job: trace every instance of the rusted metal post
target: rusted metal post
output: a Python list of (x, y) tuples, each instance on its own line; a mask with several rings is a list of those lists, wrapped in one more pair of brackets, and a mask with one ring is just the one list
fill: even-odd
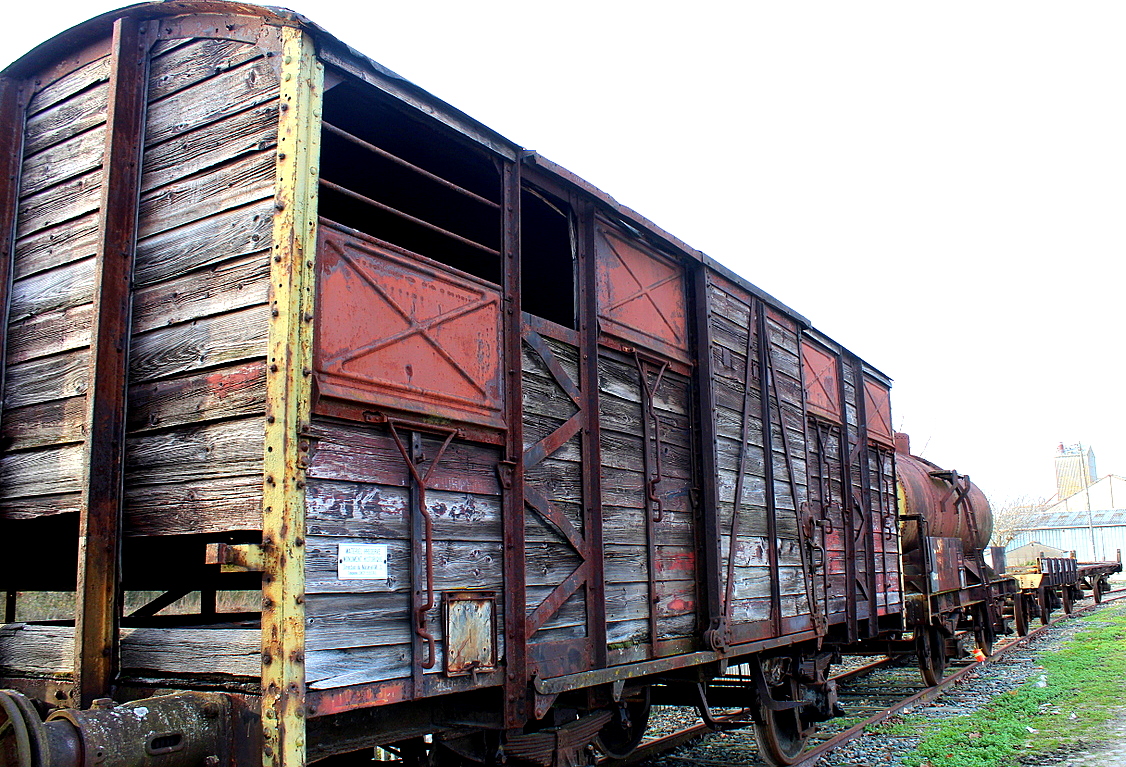
[(875, 541), (873, 526), (871, 521), (872, 511), (869, 445), (866, 399), (867, 395), (862, 364), (858, 357), (852, 356), (851, 361), (856, 402), (857, 426), (857, 445), (858, 467), (860, 487), (860, 501), (862, 513), (859, 523), (865, 525), (858, 539), (866, 542), (867, 578), (869, 611), (868, 618), (868, 637), (876, 636), (877, 630), (877, 613), (878, 605), (876, 596)]
[[(601, 457), (599, 419), (598, 350), (599, 331), (598, 316), (597, 264), (595, 244), (595, 210), (592, 204), (580, 205), (579, 199), (571, 199), (572, 209), (580, 212), (581, 237), (578, 258), (578, 291), (580, 347), (579, 372), (581, 389), (585, 400), (586, 422), (582, 435), (584, 534), (586, 540), (588, 569), (586, 594), (587, 598), (588, 631), (592, 644), (592, 665), (597, 668), (605, 667), (608, 659), (602, 522), (601, 483)], [(656, 611), (656, 604), (649, 604), (650, 611)], [(655, 650), (656, 636), (650, 639)]]
[(848, 642), (855, 642), (858, 638), (858, 618), (855, 538), (853, 534), (852, 467), (850, 458), (852, 449), (849, 432), (848, 413), (848, 403), (845, 382), (845, 356), (839, 351), (835, 356), (838, 393), (841, 409), (840, 465), (842, 534), (845, 550), (846, 583), (845, 588), (846, 612), (846, 633)]
[(694, 348), (699, 350), (695, 374), (698, 397), (697, 417), (700, 464), (700, 507), (701, 533), (698, 542), (705, 596), (705, 612), (702, 616), (706, 642), (713, 649), (718, 649), (725, 644), (724, 605), (722, 598), (719, 517), (719, 504), (715, 480), (717, 475), (714, 373), (711, 354), (711, 315), (707, 267), (701, 264), (693, 269), (693, 277), (695, 321)]
[(26, 96), (22, 82), (7, 78), (0, 78), (0, 174), (0, 418), (2, 418), (2, 408), (7, 355), (7, 333), (13, 269), (14, 247), (23, 151), (23, 142), (26, 108)]
[[(768, 555), (771, 576), (770, 581), (771, 618), (774, 637), (782, 633), (781, 612), (780, 576), (777, 527), (777, 505), (775, 495), (775, 484), (773, 450), (773, 434), (770, 398), (772, 389), (771, 383), (772, 371), (769, 328), (766, 306), (762, 299), (752, 299), (752, 310), (757, 312), (757, 322), (760, 410), (764, 459), (764, 473), (767, 529), (769, 542)], [(753, 331), (748, 327), (749, 334)]]
[(305, 471), (308, 443), (301, 434), (309, 425), (311, 405), (314, 275), (317, 235), (317, 190), (323, 74), (312, 39), (301, 29), (287, 28), (282, 31), (282, 56), (277, 157), (276, 201), (271, 264), (271, 312), (268, 343), (263, 512), (262, 707), (263, 767), (303, 767), (306, 753), (304, 624), (305, 542)]
[(86, 480), (80, 510), (74, 658), (76, 703), (85, 708), (96, 698), (109, 697), (119, 661), (120, 569), (127, 375), (131, 328), (132, 298), (131, 285), (136, 239), (147, 86), (147, 54), (143, 29), (136, 19), (122, 18), (114, 22), (105, 150), (100, 205), (101, 219), (95, 267), (95, 281), (86, 421), (88, 434), (83, 453)]
[(522, 334), (520, 238), (521, 187), (519, 159), (515, 162), (502, 161), (503, 226), (502, 263), (504, 286), (503, 306), (506, 434), (505, 445), (505, 463), (499, 468), (503, 491), (505, 650), (505, 689), (504, 724), (506, 729), (521, 729), (529, 717), (526, 647), (525, 560), (525, 510), (523, 477)]

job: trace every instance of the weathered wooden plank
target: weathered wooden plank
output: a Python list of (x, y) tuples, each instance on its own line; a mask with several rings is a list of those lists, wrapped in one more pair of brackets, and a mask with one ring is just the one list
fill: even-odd
[[(603, 541), (623, 544), (646, 545), (645, 517), (648, 512), (638, 507), (603, 506)], [(695, 515), (691, 512), (666, 509), (661, 522), (657, 523), (658, 540), (663, 544), (685, 548), (694, 546)]]
[(260, 57), (197, 83), (174, 98), (164, 98), (150, 104), (146, 129), (146, 146), (152, 146), (195, 128), (218, 121), (277, 97), (278, 91), (277, 77), (267, 62)]
[(186, 426), (154, 433), (135, 436), (128, 440), (126, 447), (126, 483), (135, 487), (148, 484), (184, 481), (214, 481), (261, 472), (264, 435), (264, 420), (259, 417)]
[(15, 451), (73, 442), (80, 442), (85, 438), (84, 426), (86, 414), (86, 396), (76, 396), (4, 411), (0, 429), (0, 434), (5, 442), (6, 450)]
[[(402, 487), (315, 479), (308, 482), (307, 503), (307, 532), (312, 535), (373, 538), (409, 538), (409, 489)], [(498, 497), (436, 490), (428, 490), (426, 499), (433, 523), (433, 537), (438, 540), (453, 540), (494, 542), (501, 539), (501, 503)]]
[(38, 496), (8, 500), (0, 499), (0, 519), (31, 519), (37, 517), (71, 513), (77, 514), (81, 501), (82, 495), (78, 492), (48, 496)]
[(225, 212), (217, 216), (158, 234), (138, 242), (134, 280), (135, 287), (141, 287), (223, 262), (255, 253), (270, 246), (272, 235), (273, 200), (268, 200)]
[(174, 182), (142, 196), (139, 209), (139, 237), (144, 238), (215, 216), (225, 211), (246, 206), (274, 196), (273, 183), (276, 172), (276, 154), (270, 150), (251, 154), (207, 171)]
[[(309, 535), (307, 541), (306, 578), (306, 594), (385, 592), (410, 589), (409, 540), (392, 538), (380, 539)], [(502, 546), (499, 541), (469, 541), (435, 540), (431, 546), (435, 558), (434, 577), (434, 590), (464, 589), (468, 588), (487, 589), (500, 588), (503, 582), (502, 569), (503, 563)], [(388, 545), (388, 574), (385, 580), (339, 580), (338, 575), (338, 549), (342, 543), (382, 543)]]
[(176, 375), (203, 368), (214, 367), (265, 356), (268, 308), (263, 305), (134, 335), (130, 357), (130, 381), (143, 382)]
[[(537, 414), (525, 409), (523, 415), (523, 434), (525, 450), (552, 434), (567, 421), (561, 419)], [(555, 458), (577, 462), (581, 461), (581, 434), (576, 434), (572, 439), (565, 443), (552, 454)]]
[(99, 83), (29, 117), (26, 124), (24, 153), (25, 157), (31, 155), (105, 122), (108, 96), (108, 81)]
[[(411, 649), (410, 643), (391, 646), (354, 648), (310, 651), (305, 656), (305, 678), (309, 689), (326, 689), (406, 677), (410, 677)], [(438, 659), (435, 665), (435, 671), (444, 667), (444, 647), (440, 642), (436, 646)]]
[[(178, 677), (256, 677), (260, 675), (261, 659), (261, 642), (259, 629), (231, 628), (126, 628), (121, 631), (122, 670), (126, 673), (141, 672)], [(0, 670), (11, 675), (62, 676), (73, 672), (74, 630), (73, 626), (47, 626), (15, 623), (0, 626)]]
[[(409, 593), (405, 592), (355, 594), (311, 594), (307, 602), (306, 621), (306, 650), (311, 651), (402, 644), (410, 642), (413, 623), (411, 618)], [(443, 635), (439, 609), (431, 614), (437, 639)], [(503, 601), (497, 593), (496, 610), (497, 626), (503, 626)]]
[(263, 251), (246, 257), (224, 262), (188, 275), (151, 285), (134, 293), (133, 332), (143, 332), (159, 327), (215, 315), (264, 303), (268, 300), (269, 278), (268, 251)]
[(13, 274), (17, 280), (72, 262), (94, 257), (97, 248), (99, 215), (94, 211), (55, 227), (36, 232), (16, 242)]
[(103, 175), (100, 168), (23, 198), (19, 205), (19, 216), (16, 234), (17, 238), (22, 238), (36, 231), (75, 219), (99, 208)]
[[(403, 458), (385, 426), (355, 427), (319, 421), (313, 424), (311, 434), (316, 440), (310, 453), (307, 477), (401, 486), (408, 486), (409, 473)], [(435, 489), (486, 495), (500, 495), (500, 486), (496, 471), (500, 455), (497, 448), (455, 439), (447, 449), (438, 468), (432, 473), (430, 486)], [(435, 455), (443, 440), (431, 435), (423, 435), (423, 448), (427, 455)]]
[(94, 259), (90, 258), (13, 282), (9, 320), (13, 324), (32, 317), (91, 303), (93, 298), (94, 280)]
[(44, 357), (88, 346), (90, 342), (91, 316), (91, 303), (38, 314), (34, 314), (21, 321), (12, 322), (8, 330), (8, 364), (15, 364), (39, 357)]
[[(635, 402), (604, 394), (599, 399), (599, 417), (600, 429), (629, 434), (642, 434), (640, 405)], [(666, 411), (658, 411), (658, 418), (661, 424), (662, 440), (670, 444), (678, 445), (684, 448), (691, 448), (690, 419), (686, 416), (673, 414)]]
[(108, 82), (111, 59), (107, 56), (93, 61), (69, 73), (38, 90), (29, 100), (27, 111), (29, 115), (34, 115), (98, 84)]
[[(604, 545), (604, 569), (606, 581), (619, 583), (630, 582), (647, 583), (647, 573), (649, 566), (647, 545), (629, 545), (615, 542)], [(691, 576), (695, 568), (695, 554), (692, 549), (673, 545), (657, 545), (654, 560), (654, 577), (657, 582), (680, 582)]]
[(5, 410), (85, 394), (88, 384), (89, 349), (84, 348), (11, 366), (7, 372)]
[(553, 379), (548, 379), (530, 375), (525, 371), (523, 378), (523, 411), (532, 416), (555, 418), (561, 422), (571, 417), (578, 409), (574, 402), (558, 385)]
[(252, 44), (215, 38), (194, 39), (175, 48), (154, 52), (149, 69), (149, 100), (154, 101), (164, 98), (218, 74), (264, 55), (264, 50)]
[(81, 445), (66, 445), (16, 453), (8, 452), (0, 457), (0, 498), (7, 499), (74, 492), (80, 489), (82, 454)]
[[(640, 432), (629, 434), (608, 430), (600, 430), (601, 457), (603, 465), (639, 472), (644, 471), (643, 440)], [(693, 457), (687, 447), (665, 440), (662, 430), (661, 453), (661, 471), (665, 478), (690, 479), (693, 474)]]
[(249, 154), (276, 148), (278, 106), (272, 99), (259, 106), (224, 119), (181, 134), (157, 146), (149, 147), (145, 153), (142, 177), (142, 192), (147, 192), (183, 178), (231, 161)]
[[(600, 355), (599, 362), (599, 389), (601, 393), (611, 395), (632, 402), (640, 403), (642, 399), (640, 374), (636, 367), (627, 365)], [(688, 400), (689, 385), (687, 379), (677, 374), (666, 371), (661, 384), (654, 397), (654, 408), (679, 416), (687, 416), (691, 406)], [(650, 383), (654, 383), (654, 378), (651, 374)]]
[(265, 413), (265, 361), (257, 361), (246, 364), (130, 386), (127, 429), (133, 433), (211, 420)]
[(20, 179), (20, 195), (25, 197), (67, 180), (86, 174), (102, 165), (105, 145), (105, 125), (102, 124), (59, 143), (48, 149), (31, 156), (24, 161)]
[(242, 477), (227, 478), (223, 481), (183, 482), (136, 487), (126, 486), (125, 520), (124, 529), (127, 536), (243, 531), (261, 530), (261, 500), (263, 479), (261, 473)]

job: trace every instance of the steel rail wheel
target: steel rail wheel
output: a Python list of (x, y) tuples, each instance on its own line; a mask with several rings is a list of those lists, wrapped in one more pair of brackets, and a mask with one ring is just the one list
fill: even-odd
[(992, 655), (995, 636), (992, 622), (990, 618), (990, 607), (988, 603), (982, 603), (974, 612), (974, 632), (976, 644), (986, 656)]
[(1014, 595), (1013, 601), (1014, 613), (1014, 624), (1016, 632), (1019, 637), (1025, 637), (1029, 632), (1029, 606), (1023, 593), (1019, 592)]
[(649, 687), (644, 687), (641, 692), (623, 701), (621, 706), (614, 713), (614, 718), (603, 727), (594, 742), (595, 747), (611, 759), (624, 760), (634, 752), (640, 743), (648, 725), (651, 711)]
[(1050, 617), (1053, 599), (1052, 589), (1042, 586), (1039, 590), (1040, 620), (1042, 625), (1048, 625), (1050, 622)]
[[(803, 725), (799, 708), (776, 710), (771, 709), (759, 699), (754, 712), (754, 729), (761, 756), (766, 762), (777, 767), (784, 767), (798, 761), (814, 728), (806, 729)], [(799, 684), (793, 676), (788, 674), (781, 684), (770, 688), (772, 699), (781, 702), (791, 702), (799, 699)]]
[(942, 680), (946, 665), (945, 640), (937, 627), (928, 626), (920, 629), (916, 633), (916, 648), (921, 674), (924, 681), (928, 686), (938, 685)]

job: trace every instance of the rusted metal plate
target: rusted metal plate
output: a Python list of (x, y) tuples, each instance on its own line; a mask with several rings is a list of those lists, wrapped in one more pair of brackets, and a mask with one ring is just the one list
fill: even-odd
[(964, 559), (961, 540), (957, 538), (927, 537), (927, 545), (930, 550), (930, 558), (932, 565), (930, 575), (932, 592), (948, 591), (962, 588), (965, 584), (962, 581)]
[(501, 300), (499, 291), (492, 285), (418, 257), (411, 258), (323, 222), (319, 244), (318, 311), (314, 365), (321, 394), (395, 410), (438, 416), (488, 426), (503, 427)]
[(801, 347), (802, 365), (807, 407), (809, 411), (826, 417), (838, 423), (841, 421), (841, 412), (838, 379), (837, 361), (835, 356), (803, 340)]
[(463, 592), (447, 592), (444, 596), (445, 620), (445, 642), (446, 673), (450, 676), (459, 676), (484, 671), (490, 671), (496, 669), (496, 592), (467, 591)]
[(894, 445), (894, 433), (892, 425), (890, 397), (890, 390), (885, 386), (875, 381), (866, 378), (864, 382), (865, 402), (865, 411), (869, 438), (881, 442), (890, 446)]
[(597, 279), (597, 305), (603, 331), (684, 362), (692, 362), (688, 350), (687, 303), (684, 271), (681, 265), (642, 246), (638, 242), (600, 222), (596, 225)]

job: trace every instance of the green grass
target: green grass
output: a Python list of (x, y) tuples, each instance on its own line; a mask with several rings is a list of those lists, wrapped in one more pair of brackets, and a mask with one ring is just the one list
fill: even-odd
[[(889, 735), (922, 734), (916, 753), (906, 760), (908, 764), (950, 767), (1004, 767), (1020, 764), (1022, 758), (1072, 750), (1099, 740), (1105, 735), (1107, 724), (1123, 714), (1122, 690), (1126, 679), (1126, 608), (1113, 607), (1080, 619), (1088, 625), (1057, 651), (1041, 655), (1042, 670), (1036, 670), (1027, 684), (999, 697), (972, 714), (941, 722), (927, 723), (910, 718), (876, 730)], [(1045, 677), (1046, 687), (1036, 686), (1041, 674)]]

